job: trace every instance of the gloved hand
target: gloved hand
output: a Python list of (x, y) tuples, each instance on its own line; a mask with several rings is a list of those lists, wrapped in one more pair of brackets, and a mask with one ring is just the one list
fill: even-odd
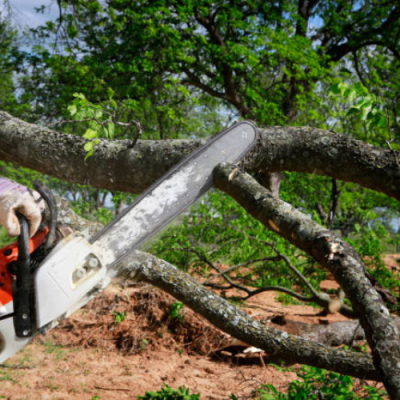
[[(22, 186), (15, 184), (2, 178), (0, 181), (0, 222), (6, 229), (9, 236), (20, 236), (20, 227), (18, 219), (16, 215), (17, 211), (24, 215), (29, 222), (30, 232), (30, 237), (32, 237), (40, 226), (41, 220), (41, 208), (44, 208), (42, 203), (42, 207), (27, 190), (27, 189)], [(2, 186), (9, 186), (4, 188), (4, 191), (1, 191), (2, 187), (1, 187), (3, 180), (12, 183)], [(36, 193), (39, 197), (41, 196)]]

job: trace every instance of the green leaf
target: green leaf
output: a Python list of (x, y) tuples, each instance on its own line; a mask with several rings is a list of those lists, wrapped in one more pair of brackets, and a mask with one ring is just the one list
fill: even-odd
[(67, 110), (70, 112), (71, 116), (75, 115), (77, 111), (77, 109), (76, 105), (71, 105), (67, 107)]
[(86, 100), (85, 96), (81, 93), (74, 92), (76, 93), (73, 94), (73, 98), (74, 97), (78, 98), (82, 100)]
[(348, 84), (344, 82), (340, 82), (338, 85), (338, 89), (341, 96), (344, 96), (346, 91), (349, 87), (349, 85)]
[(84, 149), (88, 152), (93, 151), (94, 145), (93, 141), (89, 141), (84, 144)]
[(360, 109), (355, 106), (352, 106), (348, 111), (346, 114), (348, 116), (355, 116), (359, 115), (361, 111), (360, 110)]
[[(89, 130), (88, 128), (83, 136), (83, 138), (88, 139), (93, 139), (97, 137), (98, 136), (98, 132), (94, 130), (89, 128)], [(93, 143), (91, 142), (87, 142), (84, 147), (89, 143)]]
[(366, 96), (370, 95), (368, 90), (365, 86), (361, 85), (357, 85), (356, 88), (357, 97)]
[(111, 122), (110, 121), (107, 125), (108, 135), (110, 139), (114, 139), (115, 128), (115, 124)]
[(357, 97), (357, 93), (355, 89), (351, 89), (349, 92), (347, 99), (349, 102), (353, 102)]
[(89, 150), (91, 151), (88, 151), (85, 157), (85, 161), (86, 160), (93, 154), (93, 149)]
[(388, 120), (386, 116), (382, 115), (381, 115), (378, 120), (377, 125), (377, 127), (382, 128), (387, 128), (388, 126)]
[(361, 112), (361, 116), (360, 119), (364, 121), (368, 116), (371, 110), (372, 104), (370, 103), (365, 103), (367, 104), (363, 105)]

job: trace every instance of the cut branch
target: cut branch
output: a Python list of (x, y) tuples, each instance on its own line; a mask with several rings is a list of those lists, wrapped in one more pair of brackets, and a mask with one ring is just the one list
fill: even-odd
[[(288, 362), (298, 362), (307, 364), (363, 379), (380, 380), (380, 376), (373, 365), (371, 356), (331, 348), (314, 342), (290, 335), (285, 332), (267, 327), (256, 321), (240, 309), (207, 289), (188, 274), (174, 267), (165, 261), (144, 252), (135, 251), (119, 266), (118, 277), (128, 280), (144, 280), (172, 295), (223, 331), (249, 344), (264, 350), (270, 355)], [(68, 202), (57, 197), (57, 202), (60, 210), (58, 223), (63, 224), (69, 224), (73, 229), (83, 232), (90, 236), (101, 229), (101, 224), (85, 220), (79, 217), (68, 207)]]

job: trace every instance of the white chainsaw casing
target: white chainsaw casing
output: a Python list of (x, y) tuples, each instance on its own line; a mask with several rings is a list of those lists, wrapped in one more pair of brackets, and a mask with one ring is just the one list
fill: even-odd
[(37, 328), (39, 329), (56, 319), (64, 315), (71, 310), (75, 310), (77, 305), (87, 296), (90, 291), (102, 282), (106, 275), (106, 269), (98, 256), (94, 254), (92, 246), (84, 237), (78, 234), (72, 234), (63, 239), (51, 252), (46, 258), (45, 262), (37, 270), (34, 277), (36, 304)]
[[(25, 346), (30, 342), (31, 338), (18, 338), (15, 333), (12, 317), (1, 321), (0, 322), (0, 363), (2, 363)], [(13, 303), (12, 301), (3, 306), (0, 309), (0, 316), (9, 314), (13, 312)]]

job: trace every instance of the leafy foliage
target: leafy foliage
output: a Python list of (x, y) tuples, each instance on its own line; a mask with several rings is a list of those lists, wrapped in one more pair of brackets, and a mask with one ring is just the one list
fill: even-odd
[(178, 224), (167, 230), (159, 240), (152, 244), (151, 251), (175, 265), (185, 270), (196, 271), (210, 278), (215, 270), (213, 266), (226, 265), (243, 267), (227, 275), (247, 285), (261, 287), (272, 285), (281, 285), (287, 287), (300, 284), (298, 280), (280, 258), (276, 256), (275, 248), (289, 257), (292, 262), (298, 265), (298, 269), (307, 275), (311, 283), (317, 287), (319, 282), (327, 277), (325, 271), (315, 268), (313, 262), (304, 254), (272, 232), (267, 230), (262, 224), (251, 217), (247, 212), (228, 196), (218, 191), (213, 191), (206, 196), (183, 217)]
[(200, 399), (200, 394), (190, 394), (190, 390), (184, 387), (180, 387), (176, 390), (172, 388), (165, 384), (165, 386), (158, 391), (154, 392), (146, 392), (144, 396), (138, 396), (138, 400), (196, 400)]
[(85, 143), (84, 147), (87, 153), (86, 158), (93, 154), (94, 145), (99, 143), (99, 137), (103, 136), (107, 138), (113, 139), (114, 135), (115, 126), (112, 121), (107, 121), (103, 125), (103, 117), (104, 113), (100, 105), (96, 105), (88, 101), (82, 93), (73, 93), (75, 98), (72, 104), (67, 108), (71, 115), (79, 120), (90, 120), (90, 126), (83, 135), (84, 138), (89, 140)]
[(262, 385), (257, 391), (256, 398), (262, 400), (300, 400), (319, 399), (321, 398), (329, 400), (353, 400), (364, 399), (366, 393), (369, 399), (379, 400), (386, 398), (386, 393), (372, 386), (364, 386), (362, 390), (358, 389), (358, 394), (355, 393), (353, 378), (343, 375), (326, 371), (318, 368), (303, 366), (302, 371), (297, 375), (302, 379), (291, 382), (289, 386), (288, 394), (280, 393), (272, 384)]
[(182, 314), (182, 310), (184, 306), (182, 302), (178, 301), (177, 301), (171, 305), (170, 314), (171, 318), (173, 319), (177, 319), (181, 322), (183, 322), (184, 318), (184, 315)]
[(338, 95), (345, 98), (347, 102), (351, 103), (351, 106), (345, 115), (348, 117), (354, 117), (359, 121), (363, 121), (366, 129), (368, 133), (373, 134), (377, 132), (383, 136), (387, 140), (391, 139), (390, 126), (390, 104), (384, 102), (382, 98), (377, 96), (373, 93), (370, 93), (366, 87), (359, 83), (352, 85), (342, 81), (334, 85), (330, 89), (330, 94), (334, 95)]

